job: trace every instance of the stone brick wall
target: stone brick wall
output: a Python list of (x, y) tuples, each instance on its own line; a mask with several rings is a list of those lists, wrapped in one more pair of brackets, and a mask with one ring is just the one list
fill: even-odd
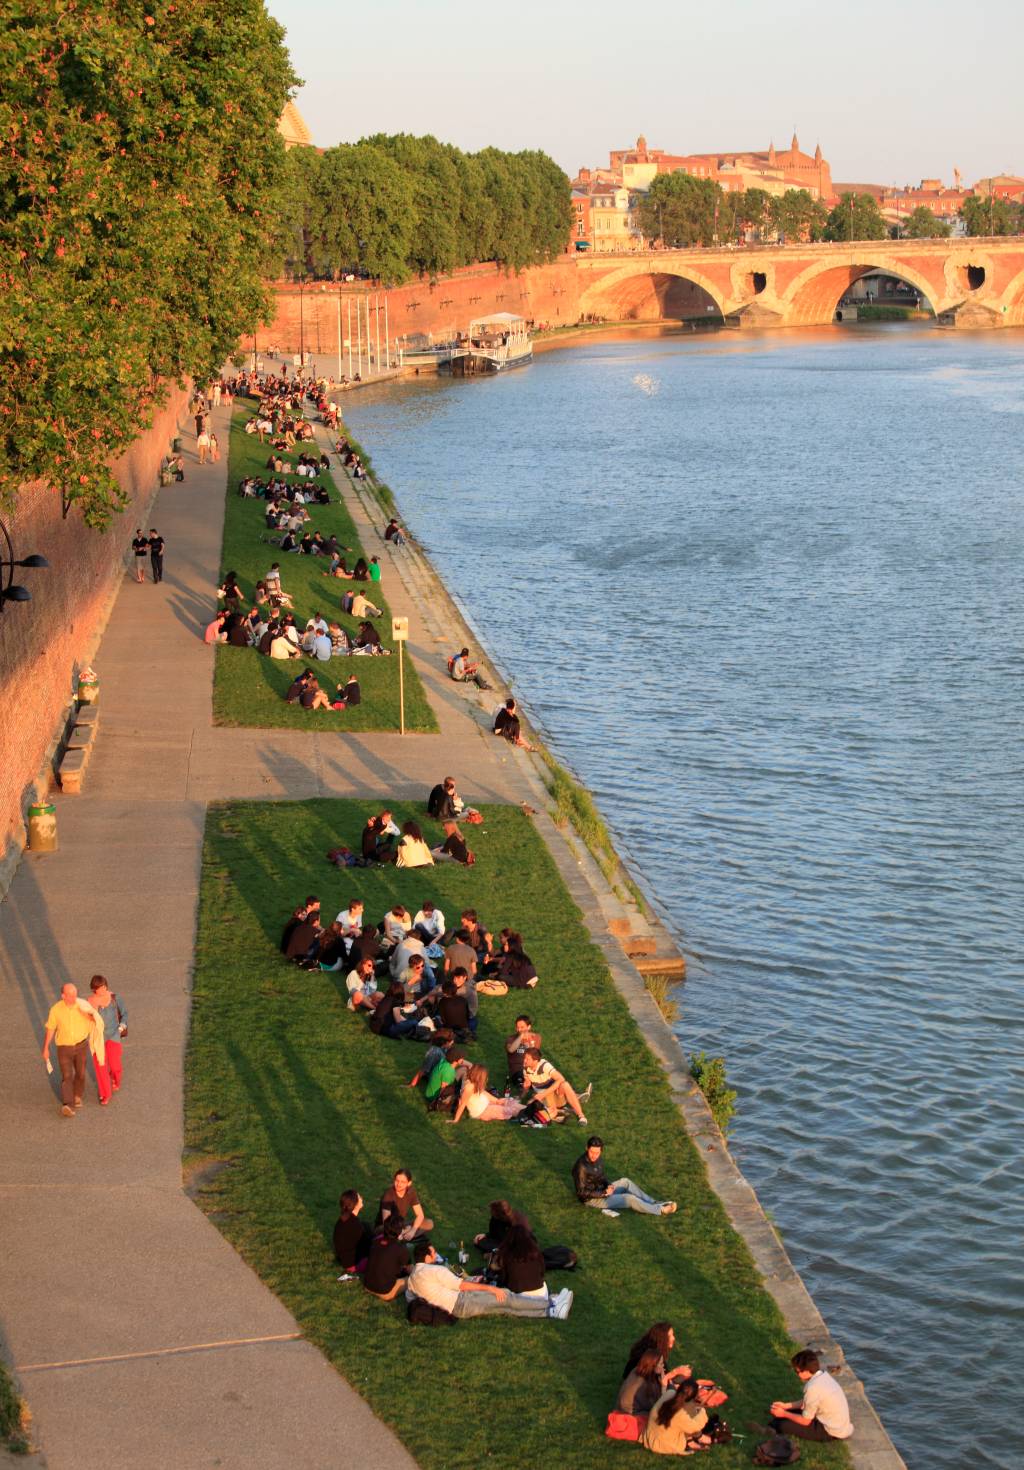
[(18, 570), (14, 579), (30, 589), (32, 602), (7, 604), (0, 619), (0, 893), (24, 842), (24, 809), (36, 796), (36, 782), (55, 736), (61, 731), (81, 666), (91, 660), (125, 568), (128, 549), (137, 524), (146, 524), (158, 483), (158, 468), (187, 406), (187, 393), (175, 388), (149, 428), (114, 466), (117, 479), (130, 497), (127, 509), (104, 534), (88, 529), (74, 510), (62, 519), (59, 493), (38, 482), (22, 488), (14, 512), (5, 516), (19, 558), (36, 552), (48, 558), (49, 570)]
[[(536, 324), (569, 325), (578, 320), (579, 282), (575, 258), (564, 257), (550, 264), (529, 268), (517, 275), (490, 264), (470, 266), (437, 281), (418, 280), (388, 291), (388, 320), (391, 339), (410, 332), (439, 332), (467, 326), (471, 318), (506, 310), (533, 320)], [(365, 293), (366, 287), (314, 283), (302, 291), (301, 312), (306, 351), (336, 353), (338, 337), (338, 301), (340, 296), (342, 340), (347, 334), (348, 300)], [(298, 287), (283, 283), (275, 287), (276, 309), (274, 320), (257, 334), (257, 348), (262, 352), (274, 344), (289, 353), (300, 350), (300, 294)], [(252, 339), (244, 339), (242, 348), (251, 351)], [(376, 320), (371, 307), (371, 326), (376, 337)], [(384, 319), (381, 313), (381, 335), (383, 343)], [(355, 340), (355, 315), (351, 334)], [(342, 365), (347, 370), (347, 354)]]

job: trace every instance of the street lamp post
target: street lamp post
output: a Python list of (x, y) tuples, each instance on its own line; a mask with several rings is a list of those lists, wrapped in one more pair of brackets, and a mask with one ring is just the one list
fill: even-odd
[(7, 602), (26, 602), (32, 599), (28, 589), (13, 582), (15, 568), (36, 569), (47, 569), (50, 563), (40, 554), (33, 554), (21, 559), (16, 559), (10, 534), (4, 522), (0, 520), (0, 613), (1, 615)]
[(300, 373), (303, 367), (305, 359), (304, 348), (304, 300), (305, 278), (300, 276), (299, 280), (300, 306)]

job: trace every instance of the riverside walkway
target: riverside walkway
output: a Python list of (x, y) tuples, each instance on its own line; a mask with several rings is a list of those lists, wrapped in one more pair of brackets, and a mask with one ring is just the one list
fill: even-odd
[[(317, 1470), (361, 1460), (376, 1470), (415, 1466), (405, 1449), (298, 1330), (294, 1319), (190, 1200), (182, 1185), (183, 1077), (205, 812), (209, 801), (329, 796), (417, 798), (449, 771), (471, 801), (543, 801), (531, 760), (486, 733), (476, 691), (452, 684), (441, 671), (459, 630), (438, 583), (416, 557), (384, 547), (386, 590), (393, 612), (411, 617), (409, 648), (439, 720), (440, 734), (405, 736), (214, 728), (210, 715), (214, 652), (201, 641), (218, 578), (227, 461), (201, 467), (187, 455), (187, 482), (161, 491), (150, 519), (168, 543), (163, 585), (122, 583), (96, 662), (101, 682), (101, 728), (84, 795), (58, 801), (60, 852), (24, 858), (0, 914), (0, 990), (9, 1026), (6, 1068), (0, 1076), (0, 1211), (6, 1242), (0, 1265), (0, 1327), (34, 1417), (34, 1433), (50, 1470), (191, 1465), (257, 1470), (295, 1463)], [(131, 1007), (125, 1091), (102, 1112), (91, 1086), (79, 1117), (62, 1121), (39, 1056), (44, 1019), (64, 977), (86, 984), (93, 971), (104, 971)], [(589, 857), (572, 854), (543, 811), (536, 822), (649, 1043), (661, 1059), (701, 1149), (716, 1147), (668, 1030), (607, 928), (615, 900), (588, 881)], [(712, 1180), (800, 1341), (824, 1341), (826, 1330), (748, 1188), (723, 1150), (706, 1154)], [(897, 1470), (902, 1464), (857, 1383), (847, 1385), (858, 1431), (852, 1446), (856, 1470)], [(344, 484), (345, 499), (368, 550), (377, 536), (362, 501)], [(222, 445), (229, 442), (229, 414), (221, 409), (214, 421)]]
[[(34, 1430), (50, 1470), (76, 1470), (83, 1465), (277, 1467), (297, 1460), (318, 1470), (355, 1458), (384, 1470), (414, 1465), (406, 1451), (311, 1345), (301, 1340), (294, 1320), (186, 1195), (182, 1186), (183, 1070), (205, 811), (210, 800), (304, 798), (323, 795), (419, 797), (451, 768), (475, 800), (519, 799), (517, 772), (464, 716), (462, 691), (436, 673), (442, 663), (400, 582), (390, 574), (387, 591), (395, 611), (414, 615), (412, 643), (441, 724), (440, 735), (405, 737), (214, 729), (210, 720), (214, 650), (201, 641), (217, 587), (227, 461), (201, 467), (190, 454), (185, 483), (161, 490), (150, 518), (167, 541), (165, 581), (141, 586), (125, 577), (95, 662), (101, 679), (101, 729), (82, 797), (58, 799), (59, 852), (24, 856), (0, 915), (0, 994), (8, 1027), (5, 1066), (0, 1074), (0, 1211), (5, 1233), (0, 1269), (0, 1325), (34, 1417)], [(131, 1009), (125, 1089), (108, 1110), (99, 1109), (90, 1076), (85, 1106), (74, 1120), (63, 1120), (39, 1056), (45, 1017), (65, 977), (85, 988), (93, 972), (105, 972)], [(229, 442), (229, 414), (214, 415), (221, 443)]]

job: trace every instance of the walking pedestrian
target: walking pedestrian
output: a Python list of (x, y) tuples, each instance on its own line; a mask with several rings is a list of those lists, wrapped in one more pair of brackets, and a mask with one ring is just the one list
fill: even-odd
[(97, 1052), (92, 1053), (100, 1104), (107, 1105), (113, 1093), (120, 1090), (123, 1075), (122, 1056), (123, 1043), (127, 1033), (127, 1009), (122, 999), (110, 990), (108, 981), (101, 975), (93, 975), (90, 984), (92, 1004), (104, 1027), (104, 1061), (100, 1061)]
[(160, 583), (163, 578), (164, 539), (159, 534), (155, 528), (151, 528), (148, 544), (150, 553), (152, 571), (154, 583)]
[(209, 449), (211, 462), (219, 462), (220, 456), (219, 442), (216, 434), (212, 429), (209, 433)]
[(134, 555), (135, 579), (137, 583), (141, 584), (145, 581), (144, 560), (149, 550), (149, 544), (147, 539), (140, 528), (136, 528), (135, 536), (132, 542), (132, 550)]
[(210, 435), (205, 427), (197, 433), (197, 444), (199, 464), (202, 465), (206, 463), (207, 454), (210, 448)]
[(82, 1106), (84, 1097), (86, 1062), (90, 1037), (97, 1022), (91, 1012), (80, 1007), (75, 984), (67, 983), (61, 988), (61, 998), (51, 1008), (48, 1014), (42, 1050), (43, 1059), (49, 1067), (49, 1054), (51, 1043), (56, 1039), (58, 1060), (61, 1076), (61, 1112), (64, 1117), (74, 1117), (75, 1109)]

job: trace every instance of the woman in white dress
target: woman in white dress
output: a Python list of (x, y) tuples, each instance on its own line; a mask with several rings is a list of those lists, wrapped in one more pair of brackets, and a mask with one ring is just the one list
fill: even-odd
[(512, 1121), (522, 1112), (524, 1104), (511, 1097), (500, 1098), (488, 1090), (489, 1075), (486, 1067), (478, 1064), (471, 1067), (463, 1082), (456, 1111), (452, 1121), (458, 1124), (464, 1112), (468, 1112), (470, 1117), (482, 1121)]

